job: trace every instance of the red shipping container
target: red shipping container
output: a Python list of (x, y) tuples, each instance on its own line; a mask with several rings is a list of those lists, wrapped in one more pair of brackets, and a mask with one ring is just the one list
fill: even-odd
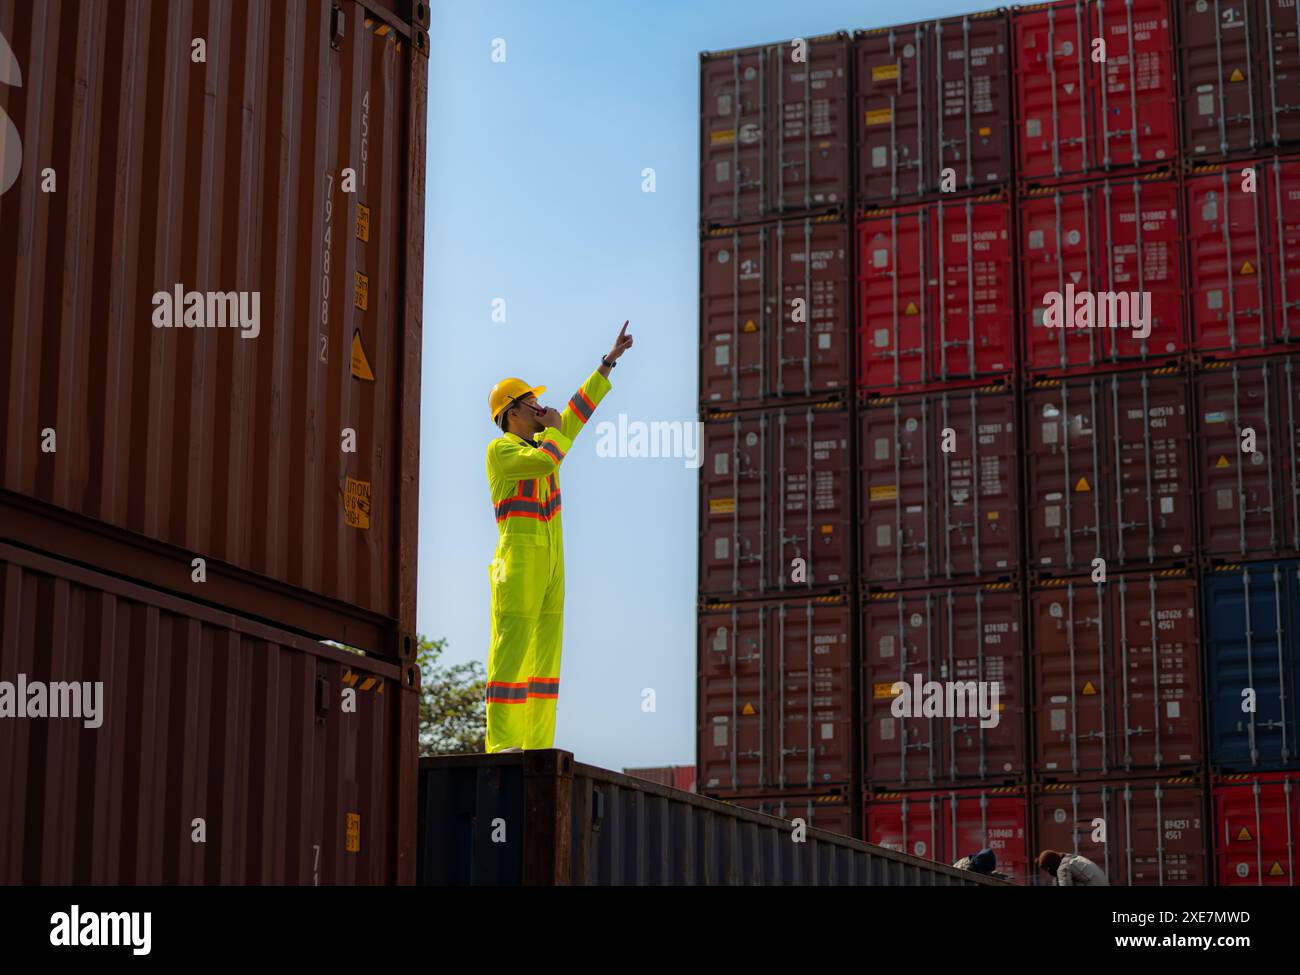
[(1195, 286), (1191, 293), (1191, 340), (1194, 347), (1215, 357), (1275, 351), (1300, 338), (1300, 157), (1250, 161), (1240, 165), (1204, 167), (1186, 178), (1189, 275)]
[(850, 490), (849, 420), (847, 411), (832, 402), (749, 413), (722, 413), (705, 420), (701, 484), (699, 585), (701, 594), (722, 598), (752, 598), (842, 589), (849, 584), (852, 540)]
[[(854, 45), (857, 79), (858, 203), (889, 205), (955, 191), (976, 191), (1008, 182), (1012, 172), (1010, 57), (1005, 11), (999, 10), (937, 21), (859, 32)], [(944, 170), (951, 170), (948, 190), (944, 190)]]
[(783, 795), (754, 798), (735, 798), (726, 800), (732, 804), (788, 820), (802, 819), (805, 826), (852, 837), (856, 835), (853, 827), (854, 819), (851, 806), (842, 794), (805, 796)]
[(701, 55), (701, 221), (707, 227), (740, 224), (804, 211), (840, 208), (848, 202), (850, 186), (849, 47), (846, 33), (805, 39), (803, 51), (793, 42)]
[[(1164, 175), (1120, 178), (1025, 193), (1020, 202), (1020, 280), (1025, 370), (1034, 374), (1057, 374), (1164, 362), (1184, 351), (1182, 229), (1177, 183)], [(1091, 322), (1101, 321), (1102, 308), (1110, 305), (1099, 296), (1150, 293), (1150, 333), (1141, 339), (1134, 327), (1049, 327), (1044, 323), (1049, 300), (1060, 302), (1069, 313), (1071, 297), (1087, 293), (1097, 302)], [(1129, 322), (1134, 317), (1121, 312), (1117, 317)]]
[(624, 774), (636, 777), (684, 791), (695, 792), (695, 766), (668, 766), (662, 767), (628, 768), (622, 769)]
[(964, 579), (1009, 580), (1019, 571), (1019, 472), (1015, 396), (1012, 392), (968, 389), (868, 401), (859, 412), (861, 464), (859, 510), (860, 573), (864, 582), (875, 589)]
[(852, 719), (851, 612), (844, 597), (707, 605), (699, 613), (699, 791), (715, 795), (780, 790), (808, 791), (852, 782)]
[(1180, 21), (1179, 44), (1185, 155), (1193, 160), (1252, 154), (1300, 142), (1300, 29), (1295, 0), (1178, 0)]
[(1214, 781), (1211, 791), (1214, 831), (1215, 881), (1218, 886), (1296, 886), (1296, 860), (1295, 843), (1300, 834), (1300, 777), (1295, 772), (1223, 775)]
[[(881, 789), (1002, 784), (1022, 781), (1027, 764), (1026, 727), (1025, 646), (1022, 638), (1020, 593), (1011, 583), (870, 594), (863, 604), (862, 686), (865, 779), (870, 789)], [(912, 686), (917, 674), (922, 682), (997, 682), (996, 724), (988, 728), (967, 699), (963, 716), (896, 716), (893, 711), (896, 681)]]
[(1028, 524), (1028, 563), (1038, 578), (1092, 571), (1094, 558), (1103, 558), (1110, 569), (1190, 560), (1194, 555), (1195, 519), (1189, 385), (1184, 370), (1171, 369), (1036, 381), (1025, 393), (1027, 444), (1025, 469)]
[(973, 384), (1007, 376), (1015, 366), (1013, 233), (1010, 202), (1003, 196), (940, 201), (866, 213), (858, 222), (859, 354), (859, 387), (870, 390), (915, 390), (955, 384)]
[(1167, 0), (1127, 0), (1117, 3), (1087, 3), (1079, 0), (1017, 8), (1012, 11), (1017, 101), (1018, 180), (1033, 185), (1121, 167), (1172, 164), (1178, 153), (1178, 130), (1173, 68), (1172, 23)]
[[(1204, 815), (1204, 788), (1194, 776), (1177, 778), (1046, 785), (1034, 798), (1035, 851), (1049, 849), (1087, 857), (1106, 873), (1110, 886), (1203, 885), (1209, 883)], [(1055, 884), (1055, 880), (1035, 868), (1033, 882), (1042, 885)]]
[(714, 231), (701, 243), (701, 329), (700, 400), (705, 406), (752, 405), (779, 398), (821, 396), (843, 392), (850, 386), (851, 296), (848, 225), (805, 219), (740, 229)]
[(1196, 582), (1183, 572), (1166, 571), (1112, 575), (1105, 583), (1057, 580), (1049, 587), (1032, 590), (1029, 597), (1031, 653), (1033, 767), (1040, 780), (1195, 771), (1205, 759), (1201, 722), (1203, 704)]
[[(1300, 361), (1295, 355), (1208, 363), (1194, 378), (1198, 414), (1196, 463), (1200, 474), (1201, 550), (1204, 555), (1221, 560), (1258, 559), (1300, 551), (1300, 503), (1294, 490), (1300, 470), (1300, 435), (1295, 424), (1300, 415)], [(1247, 430), (1254, 431), (1254, 452), (1243, 450)]]
[(1032, 867), (1028, 801), (1022, 789), (1011, 787), (876, 794), (864, 802), (866, 841), (913, 855), (951, 864), (982, 849), (993, 849), (997, 859), (996, 872), (1010, 877), (1020, 884), (1027, 884)]

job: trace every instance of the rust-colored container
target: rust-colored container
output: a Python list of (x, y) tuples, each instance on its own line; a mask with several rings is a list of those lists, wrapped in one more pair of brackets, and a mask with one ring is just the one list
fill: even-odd
[(1174, 84), (1173, 19), (1167, 0), (1125, 0), (1098, 2), (1068, 1), (1017, 7), (1012, 13), (1017, 111), (1018, 180), (1025, 185), (1043, 184), (1126, 167), (1172, 166), (1178, 154), (1177, 98)]
[[(414, 630), (414, 611), (427, 33), (397, 18), (387, 21), (359, 2), (177, 4), (134, 0), (122, 3), (11, 3), (0, 6), (0, 30), (14, 54), (21, 84), (0, 84), (0, 111), (12, 125), (5, 152), (19, 151), (16, 177), (0, 196), (0, 378), (2, 489), (173, 547), (176, 560), (204, 557), (218, 570), (266, 579)], [(131, 556), (103, 567), (130, 577), (140, 566)], [(261, 614), (291, 616), (292, 594)], [(82, 557), (75, 543), (58, 554)]]
[(1006, 581), (1019, 573), (1020, 524), (1017, 413), (1014, 394), (999, 388), (971, 389), (866, 400), (859, 409), (860, 464), (859, 535), (861, 581), (876, 590), (953, 581)]
[(760, 812), (789, 821), (801, 818), (806, 827), (826, 830), (833, 833), (851, 837), (856, 836), (852, 806), (843, 794), (791, 795), (778, 795), (749, 798), (734, 798), (725, 800), (734, 805)]
[(1191, 344), (1207, 359), (1285, 351), (1300, 340), (1300, 157), (1243, 160), (1237, 164), (1199, 167), (1185, 179), (1188, 268), (1192, 286), (1189, 301)]
[(849, 585), (852, 558), (850, 424), (847, 410), (833, 402), (755, 411), (716, 414), (704, 421), (704, 457), (701, 476), (699, 588), (703, 596), (727, 599), (842, 591)]
[[(1194, 376), (1197, 411), (1195, 458), (1199, 476), (1202, 554), (1218, 562), (1257, 559), (1300, 551), (1300, 501), (1295, 492), (1300, 441), (1295, 421), (1300, 417), (1300, 357), (1292, 355), (1209, 363)], [(1248, 431), (1253, 431), (1253, 450), (1247, 453)]]
[(1191, 160), (1214, 159), (1255, 153), (1300, 142), (1300, 26), (1294, 0), (1175, 0), (1179, 16), (1179, 45), (1184, 153)]
[(1029, 566), (1037, 578), (1092, 571), (1094, 559), (1103, 558), (1110, 569), (1191, 563), (1195, 554), (1195, 523), (1190, 394), (1186, 373), (1180, 368), (1034, 381), (1025, 392), (1027, 444), (1025, 464)]
[[(1025, 372), (1037, 376), (1165, 364), (1185, 351), (1183, 263), (1183, 229), (1178, 182), (1164, 174), (1120, 177), (1024, 192), (1018, 201), (1020, 314)], [(1079, 298), (1085, 292), (1095, 296), (1090, 319), (1080, 310), (1075, 323), (1097, 325), (1106, 315), (1107, 327), (1049, 327), (1053, 307), (1066, 312), (1087, 307)], [(1141, 337), (1132, 295), (1150, 293), (1149, 333)], [(1095, 298), (1100, 293), (1110, 293), (1116, 300)]]
[(1204, 762), (1202, 668), (1196, 579), (1181, 571), (1163, 570), (1156, 572), (1110, 575), (1104, 584), (1083, 580), (1057, 580), (1050, 586), (1031, 590), (1029, 602), (1033, 712), (1034, 769), (1039, 781), (1197, 771)]
[(844, 210), (850, 198), (850, 71), (848, 34), (834, 34), (751, 48), (701, 54), (700, 207), (702, 227), (730, 226), (807, 211)]
[(1011, 202), (1004, 194), (935, 201), (866, 212), (858, 219), (857, 273), (859, 313), (857, 331), (859, 366), (857, 386), (865, 390), (916, 391), (1004, 380), (1013, 372), (1016, 359), (1015, 320), (1016, 274)]
[(853, 781), (853, 682), (850, 608), (845, 597), (705, 605), (699, 615), (698, 790), (714, 795), (772, 792), (776, 790), (812, 791), (845, 785)]
[(986, 848), (994, 851), (997, 861), (996, 872), (1021, 884), (1028, 883), (1033, 864), (1030, 830), (1029, 802), (1023, 789), (1016, 787), (882, 793), (872, 794), (864, 803), (866, 842), (944, 863), (951, 863)]
[(624, 769), (623, 774), (628, 775), (684, 791), (691, 792), (696, 792), (696, 775), (694, 766), (669, 766), (665, 767), (649, 767)]
[(700, 363), (700, 400), (705, 407), (754, 406), (782, 400), (845, 394), (850, 386), (852, 291), (847, 224), (807, 218), (751, 227), (712, 231), (701, 244), (700, 283), (701, 358)]
[(882, 206), (914, 201), (946, 192), (975, 192), (1010, 182), (1012, 169), (1010, 52), (1006, 11), (1000, 9), (961, 17), (858, 32), (853, 44), (856, 75), (855, 113), (858, 203)]
[(79, 717), (5, 716), (0, 746), (0, 884), (389, 884), (414, 882), (418, 700), (418, 672), (317, 642), (0, 542), (0, 681), (27, 684), (29, 708), (37, 681), (48, 690), (47, 712), (60, 682), (100, 684), (98, 708), (84, 693)]
[[(1023, 783), (1027, 766), (1025, 658), (1020, 594), (1014, 584), (997, 584), (869, 594), (863, 604), (862, 701), (864, 732), (864, 781), (868, 789), (929, 788)], [(923, 688), (927, 682), (971, 683), (997, 686), (997, 698), (960, 696), (962, 714), (924, 715), (918, 698), (910, 694), (918, 679)], [(908, 685), (912, 713), (895, 716), (896, 683)], [(992, 706), (984, 721), (977, 708), (986, 703)]]
[[(1106, 873), (1110, 886), (1144, 886), (1207, 885), (1211, 877), (1207, 849), (1210, 836), (1205, 816), (1205, 788), (1196, 776), (1163, 779), (1128, 779), (1106, 782), (1047, 785), (1033, 799), (1036, 848), (1076, 853), (1091, 860)], [(1036, 884), (1051, 884), (1056, 881), (1036, 869), (1033, 879)]]

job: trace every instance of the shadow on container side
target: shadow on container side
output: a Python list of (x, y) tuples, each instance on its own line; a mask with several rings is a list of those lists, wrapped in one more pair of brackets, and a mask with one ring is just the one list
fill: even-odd
[(696, 885), (953, 886), (1002, 885), (997, 881), (816, 829), (796, 835), (784, 820), (573, 761), (572, 754), (557, 749), (505, 754), (473, 754), (420, 760), (418, 883), (435, 886)]

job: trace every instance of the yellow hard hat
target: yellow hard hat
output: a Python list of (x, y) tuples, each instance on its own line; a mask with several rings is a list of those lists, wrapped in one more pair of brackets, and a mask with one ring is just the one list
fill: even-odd
[(522, 380), (517, 378), (505, 378), (497, 383), (492, 389), (489, 396), (489, 404), (491, 419), (495, 422), (502, 411), (508, 407), (512, 401), (530, 393), (539, 396), (547, 390), (545, 386), (532, 387)]

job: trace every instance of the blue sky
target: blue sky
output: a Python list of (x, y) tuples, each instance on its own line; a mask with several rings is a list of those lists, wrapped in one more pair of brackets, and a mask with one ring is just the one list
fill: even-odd
[[(698, 52), (954, 15), (986, 7), (958, 0), (783, 2), (776, 0), (546, 0), (445, 0), (431, 5), (418, 624), (423, 634), (449, 639), (448, 662), (486, 660), (489, 610), (487, 567), (497, 538), (484, 472), (485, 448), (495, 431), (487, 415), (487, 392), (500, 377), (518, 376), (551, 389), (544, 399), (558, 408), (597, 365), (626, 318), (636, 342), (612, 374), (613, 388), (596, 413), (596, 420), (693, 421), (697, 416)], [(609, 768), (694, 763), (697, 472), (681, 460), (597, 458), (595, 429), (586, 430), (563, 465), (566, 616), (556, 746), (574, 751), (577, 760)], [(642, 192), (642, 169), (655, 169), (656, 192)], [(505, 299), (506, 323), (492, 322), (493, 299)], [(654, 688), (657, 710), (642, 711), (642, 689)], [(490, 58), (495, 37), (506, 41), (504, 64)]]

